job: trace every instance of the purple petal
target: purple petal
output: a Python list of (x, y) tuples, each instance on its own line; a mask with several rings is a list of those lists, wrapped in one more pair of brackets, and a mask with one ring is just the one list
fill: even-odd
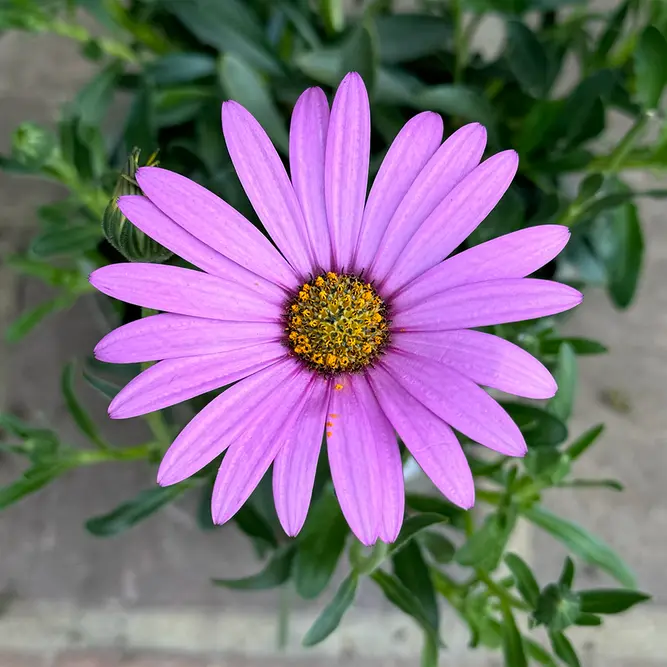
[(213, 460), (234, 442), (245, 442), (249, 440), (253, 428), (257, 423), (257, 417), (266, 401), (273, 396), (280, 395), (286, 382), (301, 368), (297, 362), (289, 357), (242, 380), (213, 400), (197, 415), (188, 424), (181, 432), (164, 456), (158, 471), (158, 483), (164, 486), (174, 484), (188, 478)]
[(278, 321), (282, 316), (282, 308), (274, 303), (270, 303), (250, 288), (206, 273), (169, 265), (137, 263), (124, 263), (105, 266), (93, 272), (89, 279), (92, 285), (104, 294), (125, 302), (148, 308), (185, 315), (231, 321)]
[(131, 322), (116, 329), (105, 336), (97, 345), (94, 352), (96, 358), (107, 363), (137, 363), (182, 357), (219, 353), (265, 343), (277, 342), (284, 336), (283, 325), (277, 322), (230, 322), (170, 314), (159, 314)]
[(314, 260), (311, 256), (305, 220), (295, 193), (284, 167), (266, 132), (247, 110), (233, 100), (223, 103), (222, 114), (223, 132), (229, 153), (240, 181), (257, 215), (280, 250), (299, 276), (303, 278), (313, 271)]
[(393, 430), (383, 413), (365, 378), (361, 376), (344, 376), (338, 381), (343, 387), (332, 391), (328, 420), (334, 425), (327, 428), (327, 445), (332, 478), (342, 511), (351, 529), (363, 544), (370, 546), (379, 538), (386, 542), (394, 541), (400, 529), (404, 511), (404, 494), (402, 468), (399, 450)]
[(471, 172), (479, 163), (486, 144), (486, 132), (483, 126), (473, 123), (461, 128), (447, 139), (431, 158), (416, 178), (391, 219), (379, 247), (377, 256), (369, 272), (370, 277), (378, 282), (384, 280), (411, 237), (433, 211), (459, 182)]
[(381, 363), (398, 383), (416, 399), (448, 424), (473, 440), (497, 452), (512, 456), (523, 456), (526, 452), (525, 441), (519, 429), (502, 407), (488, 394), (471, 380), (445, 365), (429, 359), (402, 352), (392, 351), (384, 357)]
[(321, 271), (332, 267), (332, 254), (327, 219), (324, 189), (324, 175), (325, 153), (329, 120), (329, 108), (326, 96), (320, 88), (310, 88), (301, 95), (295, 106), (291, 120), (289, 151), (290, 171), (294, 189), (305, 219), (310, 245), (316, 266)]
[(438, 361), (452, 368), (481, 385), (496, 389), (518, 396), (537, 399), (551, 398), (556, 392), (557, 386), (549, 371), (536, 359), (523, 349), (497, 336), (470, 330), (454, 331), (415, 332), (395, 333), (392, 337), (392, 345), (398, 349)]
[(362, 226), (354, 262), (357, 272), (370, 267), (376, 254), (388, 225), (398, 206), (424, 166), (442, 142), (443, 124), (440, 115), (430, 112), (423, 112), (407, 122), (390, 146), (371, 189), (364, 212)]
[(210, 274), (218, 276), (252, 287), (265, 296), (267, 300), (281, 304), (285, 299), (285, 292), (275, 284), (240, 266), (204, 243), (169, 218), (145, 196), (129, 195), (118, 198), (118, 205), (122, 213), (138, 228), (153, 239), (179, 256)]
[(217, 475), (213, 490), (211, 507), (213, 519), (216, 524), (223, 524), (238, 511), (259, 483), (281, 448), (288, 444), (289, 440), (294, 434), (297, 421), (305, 406), (312, 398), (316, 388), (321, 382), (306, 371), (299, 369), (282, 383), (280, 389), (268, 398), (256, 416), (255, 422), (249, 429), (249, 435), (231, 445), (223, 460)]
[(137, 172), (136, 178), (144, 194), (161, 210), (175, 222), (201, 241), (234, 262), (269, 281), (288, 289), (299, 287), (299, 281), (293, 270), (262, 233), (239, 213), (216, 195), (193, 181), (173, 172), (155, 167), (142, 167)]
[(533, 319), (559, 313), (577, 306), (584, 299), (580, 292), (566, 285), (551, 281), (526, 278), (488, 281), (463, 285), (441, 293), (427, 300), (395, 314), (392, 324), (397, 331), (439, 331), (480, 327)]
[(226, 386), (262, 369), (286, 356), (286, 349), (281, 343), (275, 342), (220, 353), (165, 360), (154, 365), (141, 373), (124, 387), (113, 400), (109, 407), (109, 415), (116, 420), (138, 416), (171, 406), (207, 392)]
[(367, 188), (370, 152), (370, 108), (367, 92), (361, 77), (355, 73), (350, 73), (341, 82), (333, 103), (327, 139), (325, 158), (325, 198), (335, 269), (350, 269), (361, 227)]
[(398, 311), (411, 307), (439, 293), (460, 285), (491, 280), (511, 278), (522, 278), (539, 269), (560, 253), (569, 240), (570, 233), (567, 227), (555, 225), (544, 225), (520, 230), (486, 242), (464, 251), (438, 264), (419, 277), (392, 297), (393, 308)]
[(370, 382), (384, 412), (418, 464), (435, 485), (451, 502), (465, 509), (469, 509), (474, 505), (475, 489), (473, 477), (463, 451), (455, 435), (449, 426), (395, 382), (389, 373), (379, 365), (369, 373)]
[(331, 391), (331, 381), (314, 376), (313, 381), (313, 390), (275, 459), (273, 471), (273, 491), (276, 511), (285, 533), (290, 536), (295, 536), (301, 529), (305, 521), (311, 500), (319, 454), (321, 448)]
[(506, 151), (491, 157), (476, 168), (454, 188), (417, 231), (404, 248), (390, 272), (382, 288), (388, 293), (392, 293), (441, 261), (465, 240), (493, 209), (509, 186), (516, 172), (518, 165), (518, 155), (513, 151)]

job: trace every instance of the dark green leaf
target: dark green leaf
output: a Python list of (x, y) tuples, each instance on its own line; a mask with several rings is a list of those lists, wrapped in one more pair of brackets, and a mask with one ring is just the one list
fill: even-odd
[(340, 75), (341, 79), (347, 72), (357, 72), (362, 78), (370, 94), (373, 94), (377, 78), (378, 62), (377, 36), (375, 34), (373, 25), (369, 22), (363, 21), (355, 28), (343, 46), (341, 56), (341, 68)]
[(379, 15), (375, 19), (375, 23), (379, 40), (379, 48), (380, 60), (384, 63), (393, 64), (416, 59), (435, 53), (444, 49), (452, 33), (451, 24), (445, 20), (432, 15), (399, 13)]
[(560, 585), (568, 589), (572, 587), (574, 579), (575, 573), (575, 566), (573, 560), (568, 556), (565, 560), (558, 582)]
[(528, 451), (527, 455), (523, 459), (524, 466), (533, 478), (549, 482), (551, 486), (558, 484), (569, 474), (571, 467), (571, 461), (567, 456), (558, 450), (553, 448), (535, 448)]
[(594, 173), (587, 176), (580, 184), (577, 195), (577, 200), (583, 202), (588, 200), (594, 196), (601, 188), (604, 182), (604, 176), (598, 173)]
[(571, 346), (567, 343), (563, 343), (559, 349), (557, 366), (554, 375), (558, 388), (556, 395), (549, 401), (548, 408), (549, 412), (565, 423), (568, 420), (572, 412), (577, 384), (577, 365), (575, 352)]
[(635, 605), (651, 599), (651, 596), (638, 591), (622, 589), (595, 589), (589, 590), (578, 591), (581, 604), (581, 611), (586, 613), (599, 614), (614, 614), (623, 612), (629, 609)]
[(578, 438), (567, 448), (565, 452), (569, 457), (573, 461), (580, 457), (589, 447), (593, 445), (598, 438), (604, 431), (604, 424), (598, 424), (587, 431)]
[(258, 574), (239, 579), (213, 579), (212, 582), (216, 585), (237, 590), (261, 590), (275, 588), (282, 585), (289, 579), (294, 555), (294, 547), (291, 545), (282, 549), (275, 551), (265, 568)]
[(64, 368), (61, 378), (61, 388), (68, 410), (74, 421), (82, 433), (90, 439), (94, 444), (103, 449), (108, 447), (91, 417), (80, 403), (75, 393), (74, 386), (74, 373), (75, 367), (73, 362), (69, 362)]
[(378, 568), (371, 574), (371, 578), (380, 588), (388, 600), (403, 612), (413, 617), (424, 630), (435, 640), (438, 636), (438, 628), (434, 627), (416, 595), (409, 590), (397, 577), (386, 572)]
[(586, 626), (593, 627), (602, 625), (602, 619), (598, 616), (589, 613), (585, 613), (581, 612), (575, 619), (574, 624), (578, 626)]
[(400, 532), (395, 542), (391, 544), (389, 549), (390, 553), (395, 553), (401, 549), (415, 537), (427, 528), (437, 524), (444, 523), (447, 519), (438, 513), (425, 513), (407, 518), (404, 522)]
[(540, 343), (540, 347), (543, 354), (548, 355), (558, 353), (561, 344), (567, 343), (574, 351), (578, 356), (586, 355), (606, 354), (608, 350), (603, 344), (598, 341), (577, 337), (564, 337), (562, 338), (551, 338), (543, 339)]
[(356, 595), (358, 580), (355, 573), (350, 573), (343, 581), (340, 585), (334, 597), (321, 613), (306, 634), (303, 640), (303, 645), (307, 647), (315, 645), (327, 638), (339, 625), (343, 616), (347, 610), (352, 604)]
[(533, 616), (534, 620), (538, 623), (546, 626), (553, 631), (560, 631), (574, 624), (580, 613), (579, 599), (577, 595), (561, 585), (557, 584), (549, 584), (540, 593)]
[(595, 53), (595, 58), (598, 63), (603, 64), (612, 48), (621, 34), (622, 30), (632, 0), (624, 0), (608, 18), (607, 24), (598, 41)]
[[(213, 523), (211, 511), (211, 505), (213, 488), (213, 484), (212, 480), (202, 487), (200, 497), (197, 506), (197, 511), (196, 515), (198, 527), (203, 531), (207, 531), (214, 530), (217, 526)], [(242, 507), (246, 507), (247, 503)]]
[(84, 368), (83, 374), (84, 379), (93, 387), (108, 399), (114, 399), (122, 387), (116, 384), (97, 376), (88, 369)]
[(442, 564), (446, 564), (452, 561), (456, 550), (455, 545), (446, 537), (442, 534), (430, 531), (426, 531), (418, 536), (419, 541), (426, 550), (435, 563)]
[(453, 84), (442, 84), (426, 88), (416, 95), (414, 103), (420, 109), (436, 111), (449, 116), (455, 116), (467, 120), (480, 122), (489, 129), (495, 128), (496, 123), (495, 112), (485, 97), (475, 90), (465, 86)]
[(155, 102), (155, 92), (151, 86), (147, 84), (141, 87), (136, 93), (128, 114), (123, 135), (125, 150), (128, 154), (136, 148), (150, 156), (158, 146)]
[(298, 594), (307, 599), (315, 598), (324, 590), (330, 581), (345, 545), (349, 530), (333, 492), (325, 491), (312, 507), (304, 528), (297, 541), (297, 551), (294, 572), (295, 586)]
[(549, 63), (547, 55), (540, 41), (530, 28), (520, 21), (510, 21), (507, 26), (507, 56), (510, 69), (521, 86), (526, 92), (539, 97), (546, 95), (551, 83), (549, 75)]
[(289, 142), (283, 119), (277, 108), (266, 83), (257, 71), (240, 57), (231, 53), (223, 55), (220, 62), (220, 78), (223, 89), (228, 96), (242, 105), (256, 118), (279, 149), (287, 154)]
[(555, 447), (564, 441), (567, 437), (567, 429), (564, 423), (556, 416), (551, 414), (545, 410), (534, 406), (517, 403), (501, 402), (504, 408), (520, 429), (529, 447)]
[(278, 544), (274, 532), (269, 523), (259, 511), (248, 501), (242, 507), (233, 518), (235, 522), (242, 532), (253, 539), (259, 539), (267, 545), (273, 548), (277, 548)]
[(581, 667), (581, 666), (575, 651), (572, 645), (562, 632), (550, 632), (549, 635), (552, 647), (557, 656), (570, 667)]
[(503, 635), (503, 653), (506, 667), (527, 667), (527, 661), (522, 638), (518, 630), (514, 616), (509, 605), (502, 605), (502, 611), (503, 623), (502, 627)]
[(625, 586), (634, 588), (635, 582), (634, 575), (620, 557), (605, 543), (598, 538), (590, 534), (579, 525), (561, 518), (538, 506), (533, 506), (532, 508), (523, 510), (524, 515), (537, 526), (548, 532), (556, 539), (562, 543), (573, 553), (588, 563), (599, 567)]
[(512, 553), (508, 553), (505, 557), (505, 562), (514, 577), (518, 591), (527, 603), (534, 607), (536, 605), (539, 594), (539, 586), (532, 572), (526, 562), (516, 554)]
[(413, 511), (421, 513), (434, 513), (439, 514), (449, 519), (452, 525), (457, 526), (462, 525), (466, 511), (450, 503), (442, 497), (432, 496), (414, 493), (406, 493), (406, 506)]
[(556, 662), (548, 651), (535, 641), (531, 640), (528, 636), (523, 638), (527, 654), (533, 660), (546, 667), (558, 667)]
[(212, 91), (206, 88), (192, 86), (188, 87), (170, 88), (155, 93), (155, 123), (158, 128), (181, 124), (194, 120), (204, 105), (212, 96)]
[(54, 479), (68, 470), (71, 467), (65, 463), (57, 463), (50, 465), (36, 465), (26, 471), (23, 476), (14, 482), (0, 488), (0, 511), (12, 504), (17, 502), (27, 495), (34, 493), (45, 486)]
[(111, 103), (116, 86), (122, 71), (122, 64), (114, 61), (95, 75), (91, 81), (80, 90), (74, 102), (72, 109), (83, 125), (92, 126), (98, 126), (104, 118)]
[(486, 518), (482, 526), (471, 535), (468, 539), (458, 550), (455, 555), (455, 561), (461, 565), (479, 568), (491, 572), (495, 570), (499, 563), (510, 535), (514, 527), (516, 516), (512, 513), (508, 516), (504, 516), (498, 513), (494, 513)]
[(5, 338), (8, 343), (14, 343), (19, 341), (25, 336), (45, 318), (49, 315), (59, 310), (69, 308), (72, 304), (74, 299), (68, 293), (42, 303), (30, 310), (25, 312), (12, 322), (5, 330)]
[(624, 486), (619, 481), (611, 479), (602, 479), (598, 480), (592, 479), (570, 479), (560, 484), (561, 487), (578, 488), (608, 488), (608, 489), (620, 492), (624, 490)]
[(139, 522), (147, 518), (168, 504), (172, 502), (191, 486), (187, 483), (183, 483), (163, 488), (159, 486), (142, 491), (134, 498), (123, 503), (107, 514), (89, 519), (84, 526), (92, 534), (98, 537), (108, 537), (113, 536), (130, 528)]
[(635, 51), (635, 70), (637, 98), (646, 111), (657, 109), (664, 89), (667, 84), (667, 41), (660, 31), (654, 26), (647, 26), (639, 37)]
[(95, 248), (102, 239), (102, 232), (100, 226), (91, 224), (83, 226), (74, 226), (67, 228), (52, 228), (35, 237), (30, 247), (30, 251), (34, 256), (42, 258), (49, 258), (57, 256), (71, 256), (80, 255)]
[(158, 86), (188, 83), (216, 74), (216, 59), (207, 54), (194, 52), (190, 53), (181, 52), (168, 54), (151, 62), (146, 68), (146, 73)]
[(399, 580), (418, 600), (431, 627), (439, 628), (439, 615), (434, 586), (430, 576), (429, 569), (423, 558), (420, 548), (416, 542), (410, 541), (400, 551), (394, 554), (392, 558), (394, 574)]

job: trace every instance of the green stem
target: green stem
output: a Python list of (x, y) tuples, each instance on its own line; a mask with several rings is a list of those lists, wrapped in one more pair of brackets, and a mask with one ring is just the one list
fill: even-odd
[[(48, 30), (60, 36), (65, 37), (84, 44), (91, 41), (94, 37), (82, 26), (57, 19), (47, 25)], [(133, 50), (125, 44), (121, 42), (107, 38), (100, 38), (95, 40), (98, 45), (104, 54), (111, 57), (118, 58), (132, 64), (138, 64), (139, 60)]]
[(279, 650), (283, 650), (287, 647), (289, 636), (289, 619), (291, 608), (292, 589), (289, 580), (280, 587), (279, 596), (278, 625), (277, 643)]
[(349, 556), (352, 567), (358, 574), (370, 574), (376, 570), (383, 562), (387, 556), (389, 551), (389, 545), (381, 541), (377, 541), (368, 554), (365, 554), (366, 547), (358, 540), (354, 540), (350, 548)]
[(91, 465), (104, 462), (113, 461), (122, 461), (143, 460), (147, 458), (155, 448), (156, 443), (151, 442), (138, 446), (121, 449), (93, 450), (77, 450), (72, 457), (73, 465)]
[(484, 571), (478, 568), (476, 572), (478, 580), (487, 586), (488, 591), (503, 603), (515, 608), (527, 611), (530, 610), (530, 606), (510, 593), (502, 586), (496, 582)]
[(454, 83), (461, 83), (463, 72), (465, 67), (466, 51), (466, 35), (463, 23), (463, 14), (460, 0), (452, 0), (451, 5), (452, 16), (454, 25), (454, 53), (455, 57), (454, 78)]
[(650, 116), (647, 114), (642, 114), (628, 131), (623, 138), (609, 156), (609, 162), (605, 172), (612, 174), (622, 170), (624, 160), (630, 152), (647, 127)]

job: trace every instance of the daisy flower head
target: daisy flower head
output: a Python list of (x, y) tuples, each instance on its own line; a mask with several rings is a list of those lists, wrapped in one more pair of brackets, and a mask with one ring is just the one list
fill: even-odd
[(451, 502), (466, 509), (474, 505), (474, 479), (453, 428), (480, 444), (508, 456), (522, 456), (527, 449), (519, 428), (482, 386), (524, 397), (544, 399), (554, 395), (557, 386), (547, 369), (519, 346), (474, 328), (547, 316), (570, 309), (582, 300), (581, 294), (567, 285), (525, 277), (553, 259), (568, 241), (568, 229), (552, 225), (523, 229), (449, 256), (495, 207), (517, 172), (518, 156), (507, 150), (481, 161), (487, 137), (483, 127), (473, 122), (443, 140), (443, 123), (439, 115), (424, 111), (410, 120), (393, 141), (367, 196), (370, 147), (370, 107), (363, 80), (353, 72), (341, 82), (330, 110), (324, 91), (312, 87), (299, 97), (290, 122), (289, 175), (264, 130), (242, 106), (230, 100), (222, 105), (222, 128), (231, 159), (249, 200), (273, 242), (223, 200), (187, 178), (157, 167), (139, 168), (136, 177), (143, 194), (121, 197), (117, 203), (125, 216), (143, 232), (200, 270), (157, 264), (124, 263), (106, 266), (92, 273), (91, 284), (108, 296), (162, 312), (117, 328), (102, 339), (94, 351), (99, 360), (116, 363), (158, 362), (130, 381), (108, 408), (112, 418), (135, 417), (231, 384), (186, 425), (166, 453), (159, 468), (158, 483), (167, 486), (184, 480), (224, 453), (213, 489), (212, 517), (223, 524), (239, 510), (271, 465), (276, 512), (287, 535), (297, 535), (306, 519), (324, 433), (333, 484), (343, 512), (354, 534), (365, 544), (395, 540), (404, 517), (404, 481), (397, 434), (428, 477)]

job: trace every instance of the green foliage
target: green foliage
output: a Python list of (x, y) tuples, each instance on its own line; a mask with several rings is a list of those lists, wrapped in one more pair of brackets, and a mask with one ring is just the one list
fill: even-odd
[[(0, 155), (0, 168), (13, 174), (41, 177), (62, 185), (65, 198), (38, 209), (39, 228), (24, 254), (8, 259), (14, 269), (53, 288), (49, 299), (20, 315), (4, 330), (7, 341), (18, 342), (52, 313), (65, 310), (93, 291), (87, 279), (92, 269), (120, 260), (184, 264), (125, 219), (116, 203), (117, 196), (142, 193), (134, 177), (140, 164), (162, 163), (213, 190), (252, 221), (258, 222), (235, 174), (220, 129), (220, 102), (233, 98), (260, 120), (286, 162), (290, 113), (299, 94), (310, 85), (322, 85), (329, 96), (347, 71), (358, 70), (368, 86), (372, 109), (372, 172), (405, 121), (423, 109), (442, 113), (446, 135), (468, 122), (482, 122), (488, 130), (488, 153), (513, 147), (521, 155), (518, 179), (487, 219), (464, 244), (468, 247), (521, 228), (550, 223), (570, 226), (573, 235), (565, 251), (536, 276), (604, 289), (617, 309), (630, 307), (641, 283), (644, 243), (638, 197), (665, 198), (665, 190), (636, 191), (622, 180), (627, 169), (667, 170), (667, 128), (661, 110), (667, 78), (667, 16), (661, 3), (620, 2), (613, 12), (601, 13), (585, 0), (462, 0), (458, 2), (417, 2), (411, 13), (396, 13), (382, 0), (367, 3), (362, 11), (347, 14), (342, 0), (133, 0), (126, 2), (9, 0), (0, 6), (0, 28), (54, 34), (76, 41), (97, 72), (63, 108), (55, 132), (32, 122), (22, 122), (12, 135), (9, 155)], [(633, 589), (635, 576), (612, 548), (583, 528), (544, 509), (540, 503), (545, 490), (566, 487), (569, 494), (587, 486), (622, 490), (617, 480), (573, 478), (574, 463), (601, 439), (602, 424), (568, 441), (568, 424), (576, 400), (577, 356), (605, 354), (603, 342), (559, 334), (559, 318), (494, 327), (492, 332), (525, 348), (550, 368), (559, 383), (558, 394), (545, 405), (502, 402), (527, 441), (529, 452), (520, 464), (499, 456), (482, 457), (464, 440), (484, 517), (462, 510), (437, 495), (407, 493), (407, 516), (397, 542), (365, 550), (351, 535), (330, 484), (327, 465), (320, 465), (312, 506), (303, 531), (294, 540), (283, 535), (265, 488), (259, 488), (234, 519), (262, 560), (254, 576), (213, 581), (220, 587), (247, 590), (293, 587), (307, 601), (327, 594), (330, 600), (302, 640), (309, 647), (332, 634), (353, 604), (360, 585), (373, 583), (393, 606), (412, 617), (424, 633), (423, 665), (436, 665), (441, 646), (438, 603), (449, 605), (469, 627), (471, 645), (503, 652), (507, 666), (580, 664), (566, 633), (572, 625), (599, 625), (607, 614), (625, 612), (649, 597)], [(116, 447), (103, 436), (74, 388), (79, 367), (86, 382), (109, 400), (140, 371), (138, 364), (120, 368), (87, 359), (82, 365), (67, 365), (62, 376), (63, 401), (88, 448), (74, 446), (49, 429), (0, 414), (0, 453), (19, 457), (28, 465), (18, 479), (0, 488), (0, 508), (16, 503), (75, 468), (115, 461), (157, 463), (183, 422), (178, 412), (163, 411), (146, 416), (152, 438), (140, 447)], [(610, 574), (625, 588), (576, 591), (574, 561), (568, 558), (557, 580), (540, 584), (527, 561), (505, 550), (519, 518), (528, 520), (560, 542), (575, 557)], [(211, 531), (210, 498), (216, 466), (214, 462), (191, 480), (175, 486), (150, 488), (85, 524), (93, 535), (112, 536), (148, 519), (194, 486), (201, 495), (198, 511), (199, 527)], [(473, 49), (475, 33), (487, 12), (503, 20), (507, 39), (491, 57)], [(95, 303), (108, 329), (137, 317), (137, 310), (96, 294)], [(621, 112), (631, 119), (630, 129), (610, 151), (602, 148), (610, 112)], [(576, 60), (581, 75), (569, 87), (558, 84), (565, 61)], [(526, 626), (545, 625), (550, 647), (535, 642)], [(124, 96), (121, 122), (108, 123), (113, 102)], [(93, 35), (79, 18), (89, 11), (98, 25)], [(326, 592), (340, 573), (343, 579), (332, 596)], [(195, 411), (209, 399), (192, 400)], [(498, 569), (504, 561), (510, 576)]]

